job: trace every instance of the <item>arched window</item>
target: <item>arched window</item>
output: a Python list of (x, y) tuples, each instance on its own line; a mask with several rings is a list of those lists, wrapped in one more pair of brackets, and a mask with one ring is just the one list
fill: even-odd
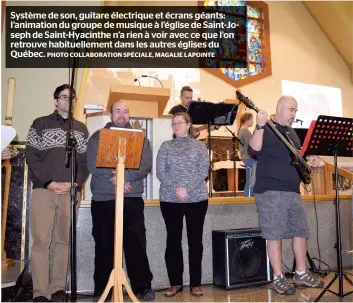
[[(269, 29), (268, 6), (267, 4), (261, 1), (245, 1), (223, 0), (211, 0), (202, 2), (204, 6), (214, 7), (214, 9), (222, 12), (229, 18), (236, 19), (243, 6), (246, 10), (244, 13), (245, 20), (247, 27), (247, 41), (246, 64), (245, 68), (224, 67), (222, 68), (203, 68), (207, 71), (230, 84), (236, 87), (239, 87), (271, 75), (270, 37)], [(232, 9), (227, 9), (227, 7), (239, 7), (240, 9), (236, 11)], [(220, 56), (224, 54), (223, 52)]]

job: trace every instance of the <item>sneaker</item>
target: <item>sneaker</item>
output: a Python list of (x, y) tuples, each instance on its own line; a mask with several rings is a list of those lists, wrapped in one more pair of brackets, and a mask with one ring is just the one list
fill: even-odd
[(141, 299), (146, 302), (154, 301), (155, 299), (155, 294), (153, 290), (151, 289), (146, 289), (142, 292), (137, 294), (136, 297), (139, 299)]
[(317, 277), (316, 279), (309, 271), (305, 271), (305, 273), (301, 275), (300, 275), (295, 272), (293, 279), (294, 284), (296, 287), (300, 287), (319, 288), (323, 288), (324, 286), (324, 282), (320, 279)]
[(296, 290), (289, 281), (286, 277), (282, 277), (273, 281), (273, 287), (276, 292), (280, 294), (291, 295), (295, 294)]

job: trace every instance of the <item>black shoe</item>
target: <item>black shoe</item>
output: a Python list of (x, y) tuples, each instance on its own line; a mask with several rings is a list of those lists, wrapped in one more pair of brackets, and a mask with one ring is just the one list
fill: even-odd
[(33, 302), (50, 302), (52, 301), (47, 298), (43, 296), (37, 296), (39, 297), (35, 297), (33, 300)]
[(65, 296), (66, 294), (64, 290), (60, 290), (52, 294), (51, 299), (52, 302), (64, 302), (65, 300)]
[(196, 297), (200, 297), (204, 295), (202, 290), (201, 287), (197, 286), (199, 287), (190, 287), (190, 291), (191, 295)]
[(182, 292), (183, 290), (183, 285), (178, 285), (176, 286), (171, 286), (168, 290), (164, 295), (166, 297), (171, 297), (175, 296), (178, 292)]
[(151, 289), (145, 289), (144, 291), (137, 294), (136, 297), (139, 299), (141, 299), (146, 302), (154, 301), (155, 299), (155, 294), (153, 290)]

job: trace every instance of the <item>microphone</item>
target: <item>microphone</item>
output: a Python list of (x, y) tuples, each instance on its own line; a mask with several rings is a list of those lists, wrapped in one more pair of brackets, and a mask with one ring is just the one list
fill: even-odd
[(142, 75), (142, 77), (146, 78), (147, 77), (155, 79), (159, 82), (162, 88), (163, 88), (163, 85), (159, 79), (153, 76), (146, 75)]
[(134, 82), (138, 81), (139, 86), (141, 86), (140, 83), (139, 79), (137, 77), (136, 79), (135, 77)]
[(304, 122), (304, 121), (300, 119), (296, 119), (296, 122)]

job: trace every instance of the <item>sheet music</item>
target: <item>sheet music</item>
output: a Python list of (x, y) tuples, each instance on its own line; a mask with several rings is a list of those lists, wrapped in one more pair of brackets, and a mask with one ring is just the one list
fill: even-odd
[(16, 131), (13, 127), (9, 126), (2, 125), (1, 142), (1, 151), (3, 151), (10, 143), (16, 135)]
[(142, 131), (142, 129), (138, 129), (124, 128), (112, 127), (109, 129), (114, 130), (129, 131), (143, 132)]

